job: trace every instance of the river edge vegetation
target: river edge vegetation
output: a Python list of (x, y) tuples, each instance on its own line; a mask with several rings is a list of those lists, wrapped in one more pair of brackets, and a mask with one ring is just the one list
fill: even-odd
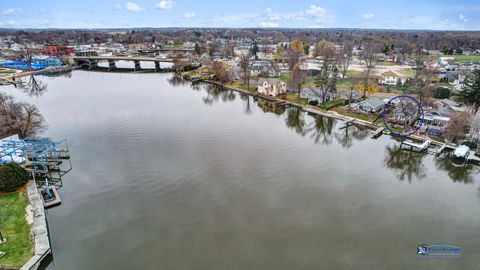
[(28, 204), (28, 201), (23, 190), (20, 190), (9, 194), (0, 195), (0, 223), (0, 231), (2, 235), (7, 241), (0, 245), (0, 251), (7, 253), (2, 257), (0, 259), (0, 268), (12, 269), (19, 268), (29, 260), (33, 253), (34, 248), (31, 238), (31, 227), (28, 223), (25, 215)]

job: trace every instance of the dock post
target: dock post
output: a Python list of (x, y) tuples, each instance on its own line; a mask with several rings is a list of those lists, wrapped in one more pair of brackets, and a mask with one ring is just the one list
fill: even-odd
[(109, 66), (109, 71), (116, 69), (116, 64), (114, 60), (108, 60)]
[(141, 69), (140, 61), (135, 60), (134, 62), (135, 66), (134, 71), (140, 71)]
[(155, 70), (157, 71), (161, 71), (160, 64), (161, 63), (157, 61), (153, 62), (155, 63)]

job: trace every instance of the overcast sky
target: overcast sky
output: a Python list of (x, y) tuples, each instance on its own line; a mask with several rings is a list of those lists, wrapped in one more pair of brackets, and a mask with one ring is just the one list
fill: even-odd
[(351, 28), (415, 29), (450, 30), (480, 30), (480, 0), (398, 0), (394, 1), (382, 0), (331, 0), (327, 1), (283, 0), (270, 1), (230, 0), (213, 1), (203, 0), (132, 0), (128, 1), (114, 0), (84, 0), (78, 1), (60, 0), (0, 0), (0, 27), (15, 28), (112, 28), (139, 27), (288, 27), (315, 28), (319, 27), (332, 28), (338, 27)]

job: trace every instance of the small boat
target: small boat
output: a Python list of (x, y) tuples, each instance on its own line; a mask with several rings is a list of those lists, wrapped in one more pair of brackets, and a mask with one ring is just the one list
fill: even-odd
[(55, 206), (61, 204), (61, 200), (55, 187), (56, 186), (48, 186), (40, 188), (40, 194), (42, 195), (43, 203), (44, 207), (47, 208)]
[(2, 251), (0, 251), (0, 258), (3, 257), (6, 253)]

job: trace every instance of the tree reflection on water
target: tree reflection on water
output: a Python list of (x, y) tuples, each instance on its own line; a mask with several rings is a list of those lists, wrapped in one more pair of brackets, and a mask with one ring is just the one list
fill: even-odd
[(477, 174), (480, 172), (480, 168), (478, 166), (470, 164), (466, 164), (463, 166), (453, 165), (452, 158), (449, 154), (445, 154), (435, 158), (436, 167), (440, 170), (446, 171), (449, 176), (453, 182), (473, 183), (473, 179), (472, 174)]
[(18, 84), (18, 88), (23, 92), (32, 97), (38, 97), (43, 95), (47, 90), (48, 85), (45, 83), (41, 81), (36, 79), (35, 76), (31, 75), (26, 83), (22, 83)]
[(309, 124), (308, 131), (311, 132), (310, 137), (311, 138), (313, 139), (315, 144), (319, 144), (320, 143), (326, 145), (328, 145), (332, 143), (333, 136), (332, 135), (333, 129), (336, 123), (334, 119), (322, 116), (314, 116), (314, 121)]
[(412, 151), (406, 150), (402, 150), (400, 145), (396, 144), (392, 145), (386, 145), (386, 155), (384, 161), (385, 165), (389, 168), (397, 172), (400, 180), (405, 180), (406, 178), (410, 184), (415, 177), (418, 181), (419, 180), (426, 177), (425, 167), (422, 161), (427, 154), (424, 152), (420, 153)]
[(307, 131), (306, 128), (306, 122), (303, 113), (301, 109), (297, 107), (291, 107), (287, 109), (287, 114), (285, 119), (285, 123), (288, 128), (292, 129), (298, 134), (302, 136), (302, 137), (306, 135)]
[(225, 87), (214, 85), (208, 84), (204, 86), (207, 93), (207, 96), (203, 97), (203, 99), (204, 103), (210, 105), (220, 100), (224, 102), (231, 101), (235, 100), (236, 96), (234, 92), (234, 91), (224, 88)]
[(353, 124), (346, 124), (346, 126), (344, 127), (339, 128), (335, 133), (335, 137), (341, 146), (345, 148), (349, 148), (353, 145), (354, 139), (359, 141), (364, 139), (368, 137), (369, 133), (370, 133), (368, 129), (359, 127)]

